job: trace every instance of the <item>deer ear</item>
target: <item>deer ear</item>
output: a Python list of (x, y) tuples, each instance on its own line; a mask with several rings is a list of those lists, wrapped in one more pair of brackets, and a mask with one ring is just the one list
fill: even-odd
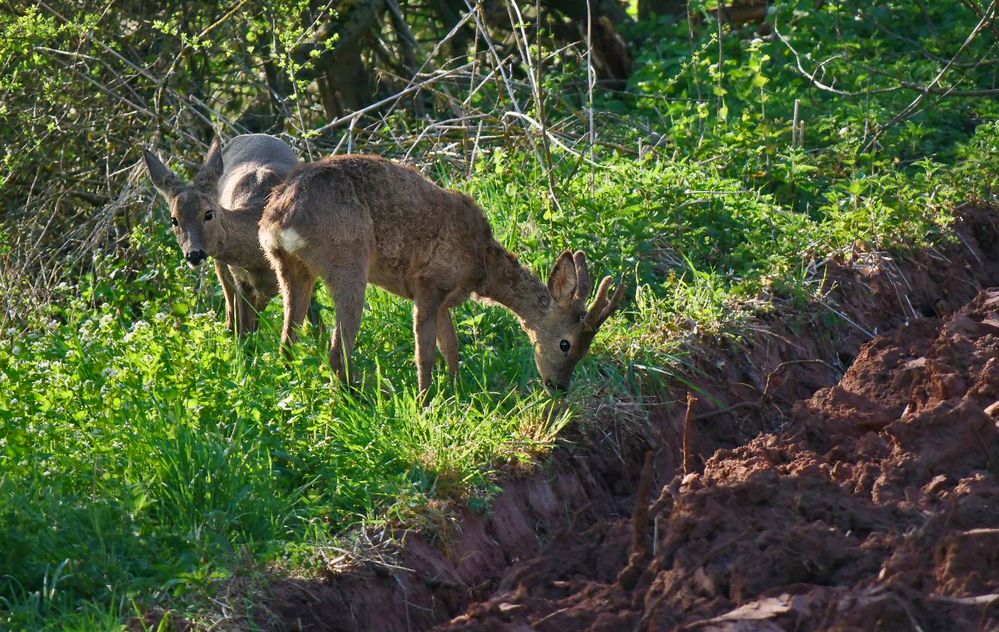
[(167, 199), (174, 197), (177, 191), (182, 185), (180, 178), (164, 165), (160, 159), (148, 149), (144, 149), (144, 162), (148, 173), (153, 184), (163, 197)]
[(214, 193), (219, 179), (223, 172), (223, 165), (221, 141), (218, 136), (215, 136), (202, 166), (193, 183), (204, 193)]
[(577, 285), (577, 276), (572, 253), (566, 249), (560, 256), (553, 269), (548, 282), (549, 290), (554, 300), (560, 304), (566, 304), (575, 300), (575, 292)]

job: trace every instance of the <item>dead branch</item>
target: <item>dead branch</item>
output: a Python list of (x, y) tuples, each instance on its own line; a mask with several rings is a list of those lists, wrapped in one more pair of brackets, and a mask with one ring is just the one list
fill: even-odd
[(693, 471), (695, 467), (694, 462), (693, 443), (695, 439), (695, 429), (694, 425), (695, 419), (694, 411), (699, 400), (690, 392), (687, 393), (687, 406), (684, 423), (682, 452), (683, 468), (684, 474), (688, 474)]

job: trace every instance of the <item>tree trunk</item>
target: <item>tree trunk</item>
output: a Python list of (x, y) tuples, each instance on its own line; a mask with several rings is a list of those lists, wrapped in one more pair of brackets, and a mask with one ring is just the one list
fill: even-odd
[[(373, 84), (370, 70), (366, 67), (362, 56), (364, 39), (371, 32), (379, 28), (380, 19), (386, 8), (386, 0), (356, 0), (351, 6), (339, 9), (336, 20), (326, 23), (317, 33), (317, 39), (320, 43), (312, 43), (301, 46), (293, 52), (293, 58), (299, 61), (309, 60), (312, 51), (319, 49), (323, 51), (315, 62), (321, 102), (328, 117), (335, 118), (360, 108), (374, 101)], [(336, 35), (337, 39), (331, 50), (326, 50), (324, 43)]]

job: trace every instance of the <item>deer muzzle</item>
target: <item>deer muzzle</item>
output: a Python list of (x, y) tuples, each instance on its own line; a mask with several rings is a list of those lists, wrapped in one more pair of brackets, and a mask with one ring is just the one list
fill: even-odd
[(547, 390), (551, 393), (563, 393), (568, 391), (569, 385), (568, 381), (564, 382), (556, 382), (551, 379), (545, 379), (544, 383)]
[(193, 267), (198, 267), (207, 259), (208, 255), (204, 250), (192, 250), (185, 254), (186, 261)]

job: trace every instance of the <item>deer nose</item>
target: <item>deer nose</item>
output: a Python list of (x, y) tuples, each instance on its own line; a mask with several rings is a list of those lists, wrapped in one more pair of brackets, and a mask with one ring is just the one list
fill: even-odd
[(563, 392), (568, 390), (568, 384), (561, 384), (563, 383), (556, 384), (552, 379), (546, 379), (544, 383), (546, 388), (550, 392)]
[(198, 266), (202, 263), (207, 259), (207, 253), (202, 250), (193, 250), (184, 255), (189, 264), (193, 266)]

